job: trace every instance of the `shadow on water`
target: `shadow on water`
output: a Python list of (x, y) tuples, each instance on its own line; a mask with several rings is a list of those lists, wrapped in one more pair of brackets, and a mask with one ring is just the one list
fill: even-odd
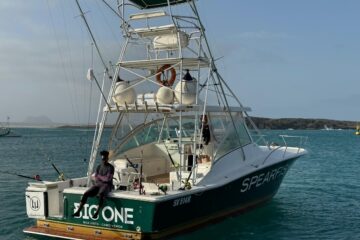
[(230, 216), (216, 223), (210, 224), (193, 232), (172, 238), (172, 240), (176, 240), (185, 239), (189, 240), (208, 239), (219, 239), (223, 240), (232, 239), (245, 239), (249, 240), (256, 239), (281, 239), (279, 235), (275, 234), (284, 227), (282, 221), (287, 217), (285, 212), (281, 208), (281, 203), (273, 199), (268, 202), (263, 204), (252, 210), (243, 213)]

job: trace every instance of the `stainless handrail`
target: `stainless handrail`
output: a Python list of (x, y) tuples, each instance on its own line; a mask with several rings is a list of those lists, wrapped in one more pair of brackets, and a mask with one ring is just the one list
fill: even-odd
[[(283, 154), (283, 159), (284, 159), (287, 152), (287, 150), (289, 146), (287, 140), (286, 142), (286, 138), (298, 138), (299, 140), (299, 144), (297, 145), (298, 151), (297, 149), (297, 154), (299, 153), (302, 148), (303, 145), (305, 145), (308, 139), (308, 137), (306, 136), (301, 136), (283, 135), (279, 135), (282, 139), (284, 143), (284, 146), (283, 146), (276, 144), (272, 146), (276, 148), (273, 148), (272, 150), (265, 158), (263, 162), (263, 165), (269, 157), (275, 152), (281, 148), (285, 147), (285, 150)], [(272, 145), (271, 143), (270, 146)]]
[(299, 138), (299, 142), (298, 149), (297, 153), (299, 153), (300, 150), (303, 145), (305, 145), (308, 139), (308, 137), (306, 136), (301, 136), (285, 135), (278, 135), (282, 138), (285, 145), (285, 147), (284, 156), (285, 156), (288, 146), (287, 141), (286, 143), (286, 138)]

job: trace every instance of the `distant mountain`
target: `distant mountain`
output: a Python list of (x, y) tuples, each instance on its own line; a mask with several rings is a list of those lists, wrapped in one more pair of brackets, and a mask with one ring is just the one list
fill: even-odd
[(49, 117), (45, 116), (31, 116), (27, 117), (24, 121), (24, 123), (30, 124), (41, 125), (53, 125), (55, 124)]

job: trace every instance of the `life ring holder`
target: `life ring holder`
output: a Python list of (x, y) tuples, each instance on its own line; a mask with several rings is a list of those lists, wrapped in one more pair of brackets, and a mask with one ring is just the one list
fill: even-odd
[[(170, 87), (174, 84), (176, 77), (176, 70), (169, 64), (165, 64), (161, 68), (160, 67), (156, 73), (156, 81), (160, 84), (164, 86)], [(161, 80), (161, 76), (162, 76), (165, 70), (168, 71), (170, 71), (171, 75), (169, 79)]]

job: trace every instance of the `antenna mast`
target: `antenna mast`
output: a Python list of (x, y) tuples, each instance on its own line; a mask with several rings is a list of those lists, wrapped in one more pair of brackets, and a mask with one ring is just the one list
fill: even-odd
[(80, 15), (84, 21), (84, 22), (92, 40), (95, 47), (102, 63), (105, 69), (105, 71), (108, 77), (111, 79), (111, 75), (109, 74), (109, 70), (103, 58), (99, 48), (92, 32), (86, 18), (85, 19), (85, 15), (80, 5), (78, 0), (75, 0), (76, 3), (81, 14)]

